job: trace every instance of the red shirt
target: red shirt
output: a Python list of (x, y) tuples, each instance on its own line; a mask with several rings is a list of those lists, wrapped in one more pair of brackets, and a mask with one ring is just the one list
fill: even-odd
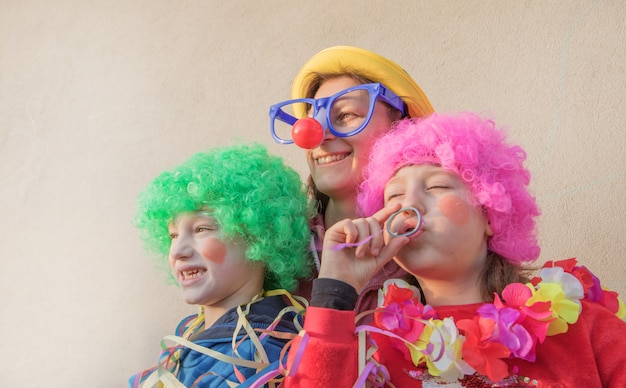
[[(568, 332), (546, 338), (545, 342), (537, 345), (535, 363), (513, 358), (506, 360), (512, 375), (507, 379), (509, 386), (566, 387), (626, 387), (626, 323), (602, 306), (582, 300), (582, 314), (576, 323), (569, 325)], [(355, 312), (313, 307), (307, 310), (304, 327), (309, 338), (297, 371), (293, 372), (284, 380), (283, 387), (352, 387), (358, 376), (358, 343), (355, 334)], [(418, 369), (390, 345), (387, 336), (372, 334), (379, 347), (374, 357), (389, 370), (391, 383), (398, 387), (422, 387), (435, 386), (436, 379), (423, 382), (410, 376)], [(436, 308), (438, 318), (453, 317), (455, 321), (473, 317), (481, 304), (459, 306), (448, 306)], [(484, 387), (493, 386), (485, 382), (486, 378), (475, 374), (447, 387), (458, 386)], [(300, 341), (299, 336), (289, 353), (289, 368), (298, 352)]]

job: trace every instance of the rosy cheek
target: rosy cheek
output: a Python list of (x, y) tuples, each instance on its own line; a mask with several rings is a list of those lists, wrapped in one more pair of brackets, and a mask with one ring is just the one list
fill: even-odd
[(453, 195), (448, 195), (443, 198), (438, 202), (438, 206), (444, 216), (445, 216), (455, 224), (460, 226), (468, 224), (470, 212), (470, 207), (468, 203), (460, 197)]
[(202, 250), (202, 254), (204, 258), (210, 261), (220, 264), (225, 260), (227, 249), (226, 244), (217, 238), (208, 238), (203, 245)]

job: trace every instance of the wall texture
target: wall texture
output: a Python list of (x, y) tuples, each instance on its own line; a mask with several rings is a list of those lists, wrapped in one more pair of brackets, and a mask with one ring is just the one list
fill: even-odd
[(439, 112), (470, 110), (491, 113), (528, 152), (534, 190), (544, 211), (540, 223), (543, 261), (576, 256), (600, 276), (608, 287), (626, 295), (625, 238), (626, 146), (626, 4), (621, 0), (388, 1), (368, 0), (269, 1), (63, 0), (58, 1), (6, 0), (0, 2), (0, 211), (3, 217), (0, 250), (0, 329), (2, 344), (3, 387), (122, 387), (128, 375), (155, 362), (161, 336), (170, 333), (180, 318), (194, 309), (179, 301), (177, 289), (168, 285), (146, 256), (132, 224), (135, 196), (157, 173), (182, 161), (196, 151), (240, 141), (261, 141), (304, 174), (306, 167), (298, 149), (273, 145), (268, 131), (267, 106), (288, 97), (291, 81), (302, 63), (320, 49), (341, 43), (372, 49), (400, 63), (419, 82)]

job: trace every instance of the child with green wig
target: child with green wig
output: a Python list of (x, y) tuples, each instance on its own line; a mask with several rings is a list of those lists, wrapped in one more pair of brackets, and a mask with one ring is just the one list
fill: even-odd
[(185, 303), (199, 305), (199, 313), (186, 318), (180, 323), (175, 336), (165, 336), (161, 345), (163, 350), (157, 365), (130, 378), (129, 387), (151, 387), (155, 385), (206, 387), (275, 384), (280, 380), (278, 369), (282, 348), (300, 331), (300, 313), (305, 308), (287, 292), (298, 287), (298, 279), (307, 276), (310, 266), (308, 252), (310, 237), (308, 222), (311, 211), (300, 176), (278, 157), (269, 155), (262, 145), (239, 145), (213, 149), (193, 156), (181, 165), (156, 177), (139, 196), (136, 221), (147, 249), (155, 253), (160, 265), (169, 269), (169, 273), (179, 286)]

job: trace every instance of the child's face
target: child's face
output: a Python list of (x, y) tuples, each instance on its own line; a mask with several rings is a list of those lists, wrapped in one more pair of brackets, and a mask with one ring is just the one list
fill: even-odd
[(253, 287), (258, 287), (258, 279), (262, 283), (264, 272), (263, 266), (254, 264), (246, 260), (244, 242), (226, 240), (221, 237), (218, 225), (215, 219), (202, 212), (180, 214), (169, 226), (169, 232), (172, 239), (168, 261), (173, 274), (182, 290), (183, 299), (186, 303), (205, 306), (230, 308), (239, 304), (249, 302), (250, 291), (253, 295), (261, 291), (249, 289)]
[(386, 205), (400, 203), (404, 206), (413, 206), (421, 212), (424, 218), (423, 232), (412, 237), (409, 243), (402, 248), (396, 256), (398, 263), (409, 272), (419, 278), (431, 278), (443, 281), (458, 281), (470, 279), (482, 273), (487, 250), (487, 237), (493, 234), (481, 208), (472, 204), (473, 195), (464, 183), (454, 174), (440, 167), (431, 165), (411, 165), (402, 168), (390, 179), (385, 188), (384, 197)]
[[(377, 101), (371, 118), (366, 128), (356, 135), (348, 137), (336, 137), (326, 130), (324, 142), (315, 149), (305, 151), (311, 175), (318, 189), (329, 196), (335, 198), (344, 195), (352, 198), (363, 174), (363, 168), (368, 164), (370, 152), (375, 138), (389, 129), (392, 123), (387, 106), (382, 101)], [(359, 83), (349, 76), (342, 76), (324, 81), (313, 98), (321, 98), (330, 96), (351, 87), (359, 85)]]

